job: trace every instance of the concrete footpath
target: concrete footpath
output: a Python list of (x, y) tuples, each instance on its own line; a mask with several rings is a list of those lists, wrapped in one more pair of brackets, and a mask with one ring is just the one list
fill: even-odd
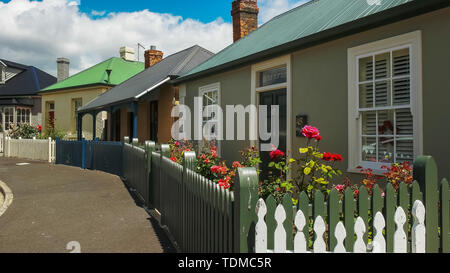
[[(14, 194), (14, 201), (0, 218), (0, 253), (67, 253), (78, 250), (78, 245), (82, 253), (152, 253), (171, 252), (175, 251), (162, 229), (158, 226), (157, 222), (148, 215), (145, 210), (137, 205), (120, 179), (116, 176), (96, 171), (82, 170), (78, 168), (33, 161), (6, 158), (0, 157), (0, 180), (6, 183)], [(18, 166), (17, 163), (29, 163), (31, 164)]]

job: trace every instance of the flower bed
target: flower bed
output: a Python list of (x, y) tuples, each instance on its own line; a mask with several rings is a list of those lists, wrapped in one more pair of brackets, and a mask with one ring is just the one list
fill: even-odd
[[(359, 184), (364, 185), (371, 195), (375, 184), (381, 179), (385, 179), (397, 190), (401, 182), (411, 185), (413, 180), (411, 162), (406, 162), (382, 167), (387, 171), (383, 176), (375, 175), (371, 169), (361, 169), (361, 173), (364, 177), (361, 182), (355, 184), (347, 177), (341, 178), (343, 174), (338, 167), (344, 159), (341, 154), (320, 151), (319, 147), (323, 139), (318, 128), (306, 126), (301, 130), (306, 139), (306, 145), (299, 150), (300, 157), (292, 158), (284, 152), (274, 147), (270, 154), (270, 158), (268, 178), (259, 182), (259, 194), (261, 198), (265, 199), (271, 195), (280, 203), (286, 192), (292, 195), (294, 204), (298, 203), (298, 197), (301, 192), (306, 192), (311, 199), (315, 191), (321, 191), (326, 197), (330, 192), (331, 188), (335, 188), (342, 196), (347, 188), (351, 188), (357, 197)], [(227, 166), (226, 162), (220, 159), (217, 154), (217, 148), (213, 142), (204, 141), (205, 145), (200, 150), (196, 163), (196, 172), (226, 189), (234, 190), (234, 180), (238, 168), (247, 167), (254, 167), (260, 175), (259, 167), (262, 162), (259, 156), (259, 150), (255, 147), (250, 147), (241, 152), (241, 160), (233, 162), (231, 166)], [(174, 141), (170, 143), (170, 159), (182, 165), (185, 151), (194, 151), (194, 145), (187, 141)], [(341, 183), (333, 184), (331, 183), (341, 179)]]

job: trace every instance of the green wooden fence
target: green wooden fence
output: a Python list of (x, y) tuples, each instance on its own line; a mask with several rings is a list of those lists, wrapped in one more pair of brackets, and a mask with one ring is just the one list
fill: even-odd
[[(417, 159), (414, 166), (414, 181), (412, 185), (401, 184), (396, 193), (391, 184), (387, 184), (384, 198), (380, 188), (376, 184), (371, 197), (363, 185), (359, 190), (359, 195), (356, 199), (353, 192), (350, 188), (345, 191), (344, 197), (340, 199), (337, 192), (334, 188), (327, 198), (319, 191), (315, 192), (311, 201), (306, 193), (300, 193), (298, 205), (294, 206), (290, 195), (285, 195), (282, 202), (285, 211), (293, 212), (287, 215), (284, 225), (285, 230), (292, 229), (294, 225), (294, 217), (298, 210), (302, 211), (306, 218), (310, 220), (303, 230), (287, 234), (286, 242), (288, 250), (293, 250), (293, 238), (296, 232), (303, 232), (307, 240), (311, 242), (315, 239), (312, 230), (313, 219), (320, 215), (326, 222), (328, 227), (326, 239), (328, 249), (334, 249), (337, 243), (334, 237), (334, 229), (339, 221), (343, 221), (347, 234), (354, 234), (354, 227), (357, 215), (361, 217), (368, 229), (364, 237), (366, 245), (375, 234), (372, 218), (377, 212), (381, 212), (386, 220), (385, 234), (387, 252), (393, 252), (395, 227), (394, 214), (399, 206), (408, 214), (408, 223), (404, 226), (405, 232), (408, 236), (408, 252), (411, 252), (411, 228), (413, 221), (411, 210), (415, 200), (421, 200), (426, 206), (426, 251), (430, 253), (439, 252), (450, 253), (450, 218), (449, 207), (450, 197), (448, 182), (444, 178), (439, 184), (436, 164), (432, 157), (425, 156)], [(235, 207), (235, 229), (240, 231), (236, 239), (236, 252), (254, 252), (255, 227), (257, 219), (256, 210), (258, 181), (255, 169), (241, 169), (237, 180), (235, 196), (240, 202), (239, 207)], [(268, 237), (267, 236), (268, 249), (274, 249), (275, 211), (278, 204), (272, 196), (266, 200), (267, 211), (266, 218)], [(355, 236), (347, 236), (344, 243), (347, 252), (352, 252), (355, 240)]]
[[(130, 147), (130, 151), (139, 151), (139, 160), (126, 163), (130, 168), (136, 165), (146, 171), (146, 175), (132, 176), (131, 180), (147, 181), (148, 185), (139, 185), (130, 180), (144, 198), (146, 208), (159, 213), (160, 224), (169, 232), (170, 236), (180, 250), (184, 252), (225, 253), (230, 252), (243, 253), (254, 252), (255, 248), (256, 205), (259, 199), (258, 192), (258, 176), (255, 168), (240, 168), (236, 177), (234, 192), (222, 189), (215, 183), (206, 179), (194, 171), (196, 156), (194, 152), (185, 152), (184, 167), (169, 159), (169, 145), (162, 145), (158, 153), (154, 142), (146, 142), (143, 150)], [(352, 190), (347, 188), (342, 199), (334, 188), (326, 198), (320, 191), (315, 192), (311, 201), (306, 193), (301, 193), (297, 206), (293, 205), (291, 196), (285, 195), (281, 204), (289, 212), (284, 223), (285, 230), (292, 229), (296, 212), (300, 209), (309, 221), (303, 230), (287, 233), (286, 243), (288, 250), (293, 250), (293, 239), (296, 232), (303, 232), (308, 241), (312, 242), (315, 238), (312, 229), (313, 219), (322, 216), (328, 226), (326, 240), (328, 249), (334, 249), (337, 243), (335, 237), (329, 235), (334, 233), (337, 222), (343, 221), (347, 234), (354, 234), (354, 227), (357, 216), (361, 217), (368, 229), (364, 236), (366, 246), (375, 235), (375, 230), (372, 219), (377, 212), (381, 212), (386, 220), (385, 232), (387, 252), (393, 252), (395, 227), (394, 214), (399, 206), (408, 214), (408, 223), (403, 227), (408, 237), (408, 252), (411, 252), (411, 227), (413, 223), (411, 210), (415, 200), (422, 200), (426, 209), (426, 251), (450, 253), (450, 235), (449, 188), (447, 180), (438, 181), (438, 176), (436, 164), (432, 157), (424, 156), (418, 158), (414, 165), (414, 181), (412, 185), (401, 184), (396, 193), (392, 185), (387, 184), (384, 197), (381, 190), (376, 184), (371, 197), (363, 185), (359, 190), (359, 195), (356, 199)], [(266, 201), (267, 210), (266, 221), (268, 232), (268, 249), (274, 249), (274, 231), (276, 227), (274, 216), (277, 203), (274, 198), (270, 197)], [(344, 243), (347, 252), (351, 252), (355, 241), (355, 236), (347, 236)], [(148, 161), (141, 163), (144, 157)]]
[(154, 143), (146, 143), (148, 155), (149, 176), (149, 197), (148, 208), (158, 211), (160, 215), (160, 223), (169, 233), (177, 248), (183, 252), (192, 253), (230, 253), (234, 251), (234, 234), (233, 221), (234, 193), (222, 188), (198, 174), (194, 171), (196, 156), (194, 152), (186, 152), (183, 166), (169, 160), (169, 145), (161, 145), (161, 153), (153, 152)]

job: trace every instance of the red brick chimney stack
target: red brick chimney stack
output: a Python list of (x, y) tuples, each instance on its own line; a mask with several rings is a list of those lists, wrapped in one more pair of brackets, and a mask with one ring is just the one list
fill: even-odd
[(163, 58), (163, 52), (158, 50), (156, 50), (156, 46), (151, 46), (150, 49), (145, 51), (145, 67), (146, 69), (156, 64), (162, 60)]
[(232, 2), (232, 9), (231, 14), (233, 18), (233, 36), (234, 42), (246, 36), (258, 28), (258, 17), (259, 9), (257, 5), (257, 0), (236, 0)]

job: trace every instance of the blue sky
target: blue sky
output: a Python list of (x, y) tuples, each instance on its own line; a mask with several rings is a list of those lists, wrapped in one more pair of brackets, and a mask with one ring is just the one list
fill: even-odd
[[(0, 58), (38, 67), (51, 74), (56, 75), (56, 58), (61, 57), (69, 58), (71, 75), (112, 57), (118, 57), (120, 46), (128, 46), (134, 48), (137, 56), (138, 42), (148, 48), (153, 44), (167, 56), (197, 44), (215, 53), (233, 43), (231, 8), (232, 0), (173, 0), (169, 1), (151, 0), (0, 0), (0, 26), (9, 26), (2, 29), (0, 37)], [(260, 25), (278, 15), (310, 0), (258, 0)]]
[[(69, 2), (74, 1), (80, 3), (79, 8), (84, 13), (92, 15), (92, 11), (104, 13), (106, 14), (112, 12), (133, 12), (147, 9), (152, 12), (161, 13), (168, 13), (186, 18), (190, 18), (198, 20), (204, 23), (210, 22), (220, 17), (226, 22), (231, 22), (230, 9), (232, 0), (173, 0), (169, 1), (153, 0), (82, 0), (66, 0)], [(0, 0), (0, 2), (8, 3), (11, 0)]]
[(169, 1), (153, 0), (128, 0), (124, 1), (110, 0), (81, 0), (80, 10), (86, 13), (91, 13), (93, 10), (101, 12), (106, 11), (106, 13), (113, 12), (130, 12), (143, 10), (147, 9), (153, 12), (162, 13), (168, 13), (181, 16), (184, 18), (190, 18), (198, 20), (205, 23), (213, 21), (220, 16), (225, 22), (231, 22), (230, 9), (232, 0), (173, 0)]

